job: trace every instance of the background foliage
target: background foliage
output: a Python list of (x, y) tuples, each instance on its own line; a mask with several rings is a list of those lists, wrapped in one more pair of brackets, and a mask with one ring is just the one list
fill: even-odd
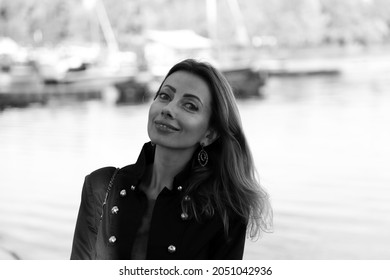
[[(244, 24), (250, 38), (273, 36), (281, 46), (312, 46), (326, 44), (336, 44), (340, 45), (353, 44), (375, 44), (388, 42), (390, 38), (390, 1), (386, 0), (241, 0), (239, 3), (244, 20)], [(7, 36), (21, 43), (28, 44), (54, 44), (65, 41), (94, 41), (101, 40), (96, 14), (92, 10), (88, 10), (81, 0), (0, 0), (0, 36)], [(193, 29), (198, 33), (205, 36), (209, 34), (206, 12), (206, 1), (192, 0), (151, 0), (147, 1), (111, 0), (103, 0), (115, 34), (122, 49), (128, 48), (145, 29)], [(218, 27), (217, 32), (218, 40), (224, 43), (231, 43), (237, 36), (237, 24), (225, 0), (218, 0)]]

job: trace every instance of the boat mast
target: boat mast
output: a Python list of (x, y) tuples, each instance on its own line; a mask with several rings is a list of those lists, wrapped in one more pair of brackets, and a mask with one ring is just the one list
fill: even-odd
[[(221, 53), (221, 43), (218, 38), (218, 0), (206, 0), (207, 17), (209, 38), (211, 39), (212, 43), (213, 57), (218, 61), (222, 60)], [(237, 0), (226, 0), (230, 11), (232, 15), (236, 33), (236, 38), (237, 42), (240, 46), (247, 47), (251, 47), (251, 40), (247, 28), (245, 24), (243, 15), (241, 9)]]
[(212, 43), (212, 48), (213, 56), (218, 62), (219, 56), (219, 44), (218, 40), (217, 23), (217, 0), (206, 0), (206, 4), (208, 33), (210, 39)]
[(237, 0), (227, 0), (229, 7), (233, 17), (236, 28), (237, 36), (238, 43), (243, 46), (247, 46), (250, 45), (250, 37), (248, 33), (248, 31), (244, 22), (244, 19), (242, 14), (241, 9)]
[(107, 14), (106, 9), (102, 0), (96, 0), (96, 11), (98, 19), (102, 29), (103, 34), (106, 40), (109, 52), (112, 53), (118, 52), (119, 49), (118, 44), (109, 19)]
[(106, 9), (102, 0), (83, 0), (83, 3), (87, 10), (91, 10), (93, 9), (96, 14), (98, 21), (99, 24), (101, 28), (105, 41), (106, 41), (109, 53), (114, 53), (118, 52), (119, 49), (118, 44), (109, 19), (107, 14)]

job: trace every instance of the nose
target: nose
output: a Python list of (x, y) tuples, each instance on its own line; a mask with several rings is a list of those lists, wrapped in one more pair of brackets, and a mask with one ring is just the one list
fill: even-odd
[(174, 102), (169, 102), (167, 105), (162, 108), (161, 113), (164, 117), (173, 119), (175, 115), (174, 110)]

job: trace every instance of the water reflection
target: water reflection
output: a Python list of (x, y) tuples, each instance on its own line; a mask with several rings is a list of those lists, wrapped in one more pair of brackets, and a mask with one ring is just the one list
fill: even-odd
[[(390, 132), (388, 128), (390, 121), (390, 93), (389, 69), (369, 75), (352, 67), (343, 76), (330, 78), (273, 79), (267, 84), (265, 100), (239, 101), (244, 127), (251, 144), (262, 182), (271, 194), (275, 215), (275, 231), (256, 242), (248, 241), (244, 257), (250, 259), (390, 259), (390, 188), (390, 175), (386, 169), (390, 164)], [(123, 166), (135, 161), (142, 144), (147, 141), (146, 125), (148, 105), (113, 107), (95, 101), (78, 104), (50, 104), (46, 107), (6, 110), (0, 113), (0, 167), (1, 171), (0, 200), (0, 258), (43, 259), (68, 259), (72, 238), (84, 176), (93, 170), (108, 165)]]

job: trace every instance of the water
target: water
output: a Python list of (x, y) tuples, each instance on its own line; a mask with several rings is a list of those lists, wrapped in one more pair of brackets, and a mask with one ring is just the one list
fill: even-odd
[[(274, 212), (274, 233), (266, 234), (257, 242), (247, 241), (244, 258), (249, 259), (390, 259), (390, 253), (390, 120), (390, 67), (388, 60), (373, 58), (362, 58), (345, 64), (344, 75), (339, 77), (280, 79), (270, 80), (266, 90), (267, 98), (263, 100), (240, 101), (239, 105), (245, 130), (252, 149), (262, 183), (271, 195)], [(47, 107), (33, 107), (25, 109), (10, 109), (0, 113), (0, 259), (68, 259), (84, 176), (95, 169), (108, 165), (123, 166), (135, 161), (144, 142), (148, 141), (146, 130), (148, 104), (135, 106), (112, 107), (99, 102), (88, 102), (80, 104), (52, 104)]]

